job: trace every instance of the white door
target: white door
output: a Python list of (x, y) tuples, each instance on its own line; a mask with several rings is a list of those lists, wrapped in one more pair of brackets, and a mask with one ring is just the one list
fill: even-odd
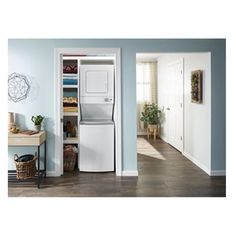
[(168, 143), (175, 147), (177, 149), (182, 152), (183, 150), (183, 59), (179, 60), (169, 64), (168, 67), (167, 100), (167, 106), (165, 107), (167, 134), (167, 139)]
[(81, 65), (79, 69), (80, 71), (80, 96), (83, 97), (100, 97), (109, 98), (113, 97), (114, 93), (114, 66), (112, 65)]

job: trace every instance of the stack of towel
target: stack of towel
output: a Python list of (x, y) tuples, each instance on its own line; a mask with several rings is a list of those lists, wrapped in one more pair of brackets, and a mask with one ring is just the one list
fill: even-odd
[(63, 73), (71, 73), (76, 74), (77, 72), (77, 65), (72, 63), (71, 64), (67, 65), (69, 64), (63, 66)]
[(78, 112), (78, 99), (75, 97), (63, 97), (63, 111), (66, 112)]
[(77, 74), (65, 74), (64, 72), (63, 77), (63, 85), (77, 85), (78, 77), (77, 79)]

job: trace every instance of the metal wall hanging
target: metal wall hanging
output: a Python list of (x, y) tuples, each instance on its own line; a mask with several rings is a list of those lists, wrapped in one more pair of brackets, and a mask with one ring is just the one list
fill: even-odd
[(202, 70), (195, 70), (197, 71), (192, 71), (191, 76), (191, 101), (194, 103), (202, 103), (202, 92), (203, 94), (202, 87)]
[(14, 102), (18, 102), (27, 98), (29, 94), (30, 88), (30, 84), (26, 76), (21, 74), (15, 73), (15, 72), (11, 74), (10, 73), (8, 80), (8, 92), (9, 100), (13, 101)]

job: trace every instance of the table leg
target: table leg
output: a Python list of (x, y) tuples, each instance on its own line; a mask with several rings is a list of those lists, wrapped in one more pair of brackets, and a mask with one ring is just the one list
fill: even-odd
[(46, 160), (46, 149), (47, 151), (46, 146), (46, 141), (45, 139), (44, 146), (44, 176), (46, 179), (46, 163), (47, 165)]
[(40, 188), (40, 146), (38, 146), (38, 188)]

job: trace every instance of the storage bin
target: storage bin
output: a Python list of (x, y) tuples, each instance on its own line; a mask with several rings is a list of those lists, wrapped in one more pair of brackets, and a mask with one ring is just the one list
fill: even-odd
[(16, 153), (14, 156), (14, 160), (16, 167), (16, 178), (20, 180), (28, 179), (34, 177), (36, 173), (36, 167), (37, 153), (34, 154), (36, 155), (27, 154), (19, 157)]
[(63, 152), (64, 156), (64, 171), (73, 171), (75, 168), (75, 166), (77, 158), (77, 154), (74, 152), (73, 147), (74, 146), (69, 145), (67, 146), (65, 146), (64, 153)]

